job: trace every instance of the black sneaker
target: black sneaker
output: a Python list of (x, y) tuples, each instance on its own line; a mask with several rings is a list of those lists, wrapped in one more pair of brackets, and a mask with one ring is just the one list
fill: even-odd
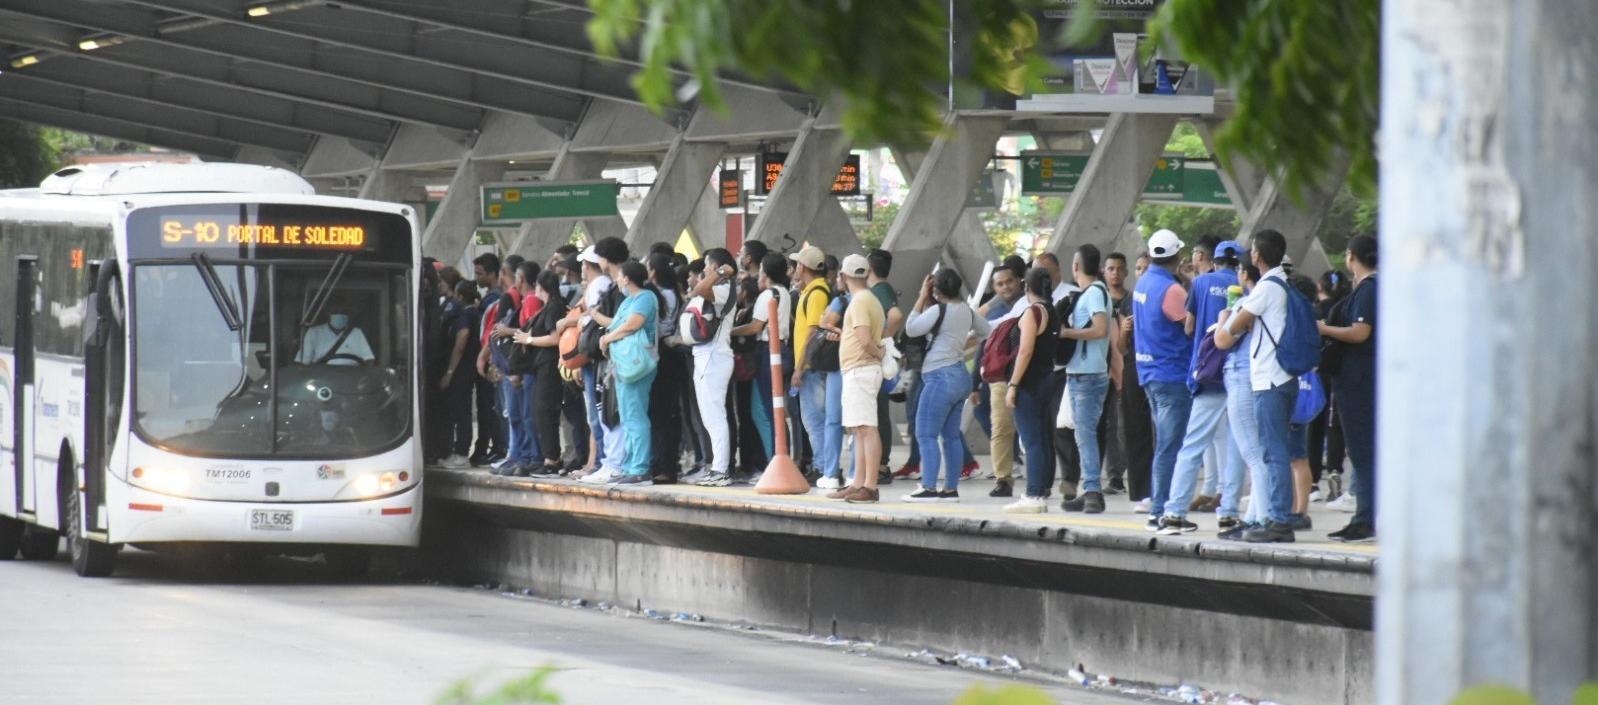
[(1001, 479), (996, 482), (995, 486), (989, 493), (989, 497), (1000, 497), (1007, 498), (1013, 496), (1013, 488), (1010, 480)]
[(1371, 525), (1362, 523), (1352, 523), (1341, 529), (1328, 535), (1330, 539), (1344, 543), (1373, 543), (1376, 537), (1374, 529)]
[(893, 474), (891, 469), (887, 468), (882, 468), (878, 474), (878, 486), (889, 485), (893, 483)]
[(1157, 532), (1160, 527), (1160, 521), (1162, 517), (1150, 515), (1145, 525), (1147, 530), (1153, 532)]
[(944, 490), (939, 493), (939, 501), (946, 503), (955, 503), (959, 502), (959, 494), (958, 490)]
[(1223, 533), (1229, 531), (1242, 525), (1241, 519), (1231, 516), (1221, 516), (1217, 522), (1218, 527)]
[(1063, 501), (1061, 505), (1062, 509), (1067, 512), (1081, 512), (1089, 514), (1095, 514), (1102, 513), (1105, 508), (1104, 498), (1102, 492), (1087, 491), (1071, 499)]
[(490, 464), (489, 456), (485, 453), (474, 453), (468, 457), (468, 464), (472, 467), (482, 467)]
[(1112, 477), (1104, 489), (1104, 494), (1113, 495), (1126, 494), (1126, 489), (1123, 477)]
[(587, 466), (587, 458), (574, 458), (573, 460), (565, 465), (564, 469), (568, 474), (583, 469)]
[(1190, 533), (1197, 530), (1197, 525), (1187, 520), (1183, 517), (1172, 515), (1165, 515), (1159, 519), (1156, 533), (1160, 535), (1176, 535), (1184, 533)]
[(1249, 523), (1239, 521), (1236, 525), (1219, 533), (1218, 538), (1230, 541), (1241, 541), (1245, 532), (1255, 527), (1256, 525)]
[(530, 473), (530, 477), (541, 478), (555, 478), (560, 476), (561, 472), (561, 467), (557, 465), (538, 464), (540, 465), (529, 465)]
[(1242, 535), (1242, 540), (1248, 543), (1291, 543), (1295, 541), (1294, 531), (1289, 524), (1269, 522), (1263, 526), (1247, 529)]
[(1291, 514), (1286, 525), (1295, 531), (1300, 531), (1311, 530), (1313, 527), (1310, 517), (1306, 514)]
[(678, 479), (676, 475), (666, 473), (652, 474), (652, 480), (655, 485), (673, 485), (678, 483)]
[(940, 501), (943, 497), (942, 493), (936, 490), (921, 488), (915, 492), (904, 496), (903, 501), (911, 503), (930, 503)]

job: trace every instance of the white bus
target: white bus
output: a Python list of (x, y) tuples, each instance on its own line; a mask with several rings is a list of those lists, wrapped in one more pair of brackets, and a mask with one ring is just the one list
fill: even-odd
[(0, 191), (0, 559), (51, 560), (65, 536), (76, 572), (88, 576), (109, 575), (121, 547), (203, 546), (251, 552), (325, 553), (361, 567), (373, 546), (416, 546), (421, 522), (421, 456), (417, 394), (419, 235), (413, 207), (317, 195), (306, 181), (281, 169), (233, 164), (139, 165), (64, 168), (35, 189)]

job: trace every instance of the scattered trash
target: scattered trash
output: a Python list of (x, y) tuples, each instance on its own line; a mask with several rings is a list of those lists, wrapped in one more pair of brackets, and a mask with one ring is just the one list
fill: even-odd
[(530, 588), (524, 588), (520, 591), (520, 595), (526, 597), (534, 597), (535, 595), (534, 591)]
[(1259, 705), (1256, 700), (1247, 697), (1233, 692), (1226, 701), (1227, 705)]
[(648, 619), (657, 620), (664, 620), (668, 618), (665, 615), (653, 609), (646, 609), (641, 614)]
[(960, 665), (964, 667), (976, 668), (985, 670), (991, 667), (990, 660), (986, 657), (967, 654), (962, 652), (958, 654), (954, 657), (955, 661)]
[(1199, 705), (1205, 705), (1216, 702), (1217, 697), (1216, 693), (1188, 684), (1184, 684), (1175, 689), (1161, 689), (1162, 693), (1166, 694), (1182, 702)]
[(701, 615), (684, 612), (678, 612), (672, 617), (672, 621), (679, 622), (691, 622), (700, 623), (704, 622), (704, 618)]
[(1106, 687), (1113, 687), (1118, 683), (1117, 679), (1107, 674), (1098, 674), (1095, 680), (1098, 685)]
[(604, 611), (608, 611), (612, 609), (612, 605), (607, 602), (602, 601), (596, 605), (597, 609)]
[(1067, 673), (1068, 678), (1073, 682), (1082, 686), (1088, 686), (1091, 682), (1089, 678), (1085, 673), (1078, 669), (1072, 668)]
[(588, 604), (586, 600), (582, 598), (569, 599), (561, 600), (560, 604), (566, 607), (585, 608)]
[(1020, 661), (1011, 655), (1006, 654), (1001, 657), (1003, 664), (1002, 668), (1015, 671), (1020, 671), (1023, 667)]

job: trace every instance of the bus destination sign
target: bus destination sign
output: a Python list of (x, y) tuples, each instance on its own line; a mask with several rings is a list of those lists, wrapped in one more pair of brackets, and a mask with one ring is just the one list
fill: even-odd
[(242, 223), (200, 218), (165, 217), (160, 220), (161, 245), (165, 248), (190, 248), (201, 247), (236, 248), (242, 246), (257, 246), (322, 250), (360, 250), (367, 244), (367, 228), (357, 224), (333, 224), (306, 222)]

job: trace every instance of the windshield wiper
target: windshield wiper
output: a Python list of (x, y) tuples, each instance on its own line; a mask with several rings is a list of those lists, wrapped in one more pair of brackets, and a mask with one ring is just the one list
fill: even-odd
[(192, 261), (224, 321), (230, 331), (238, 331), (242, 326), (242, 320), (236, 304), (223, 287), (215, 268), (208, 255), (204, 253), (196, 253), (191, 256)]
[(302, 313), (300, 327), (302, 331), (306, 329), (319, 318), (338, 282), (353, 260), (353, 256), (348, 253), (342, 253), (335, 260), (327, 275), (321, 283), (312, 298), (307, 301)]

